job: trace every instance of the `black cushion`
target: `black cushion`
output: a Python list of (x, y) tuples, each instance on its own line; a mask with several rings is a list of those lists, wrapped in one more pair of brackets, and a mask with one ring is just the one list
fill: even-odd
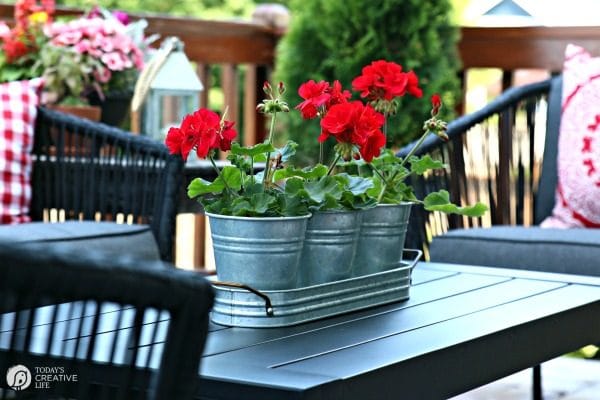
[(458, 229), (450, 231), (433, 239), (430, 249), (430, 261), (462, 264), (525, 269), (552, 272), (600, 276), (600, 229), (553, 229), (534, 227), (510, 226), (497, 226), (489, 228)]
[(0, 225), (0, 241), (19, 243), (53, 243), (62, 248), (73, 248), (80, 251), (90, 251), (129, 257), (140, 260), (160, 260), (159, 251), (155, 239), (149, 226), (138, 224), (131, 225), (108, 222), (80, 221), (69, 221), (61, 223), (52, 223), (34, 222), (15, 225)]

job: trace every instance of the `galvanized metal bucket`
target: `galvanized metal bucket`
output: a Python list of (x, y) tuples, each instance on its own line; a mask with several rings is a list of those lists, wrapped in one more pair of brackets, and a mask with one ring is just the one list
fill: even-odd
[(297, 287), (299, 262), (303, 247), (307, 223), (310, 215), (295, 217), (237, 217), (207, 213), (211, 231), (218, 280), (241, 283), (262, 290), (283, 290)]
[(383, 204), (378, 205), (374, 208), (363, 211), (361, 226), (356, 253), (353, 264), (353, 276), (359, 276), (381, 272), (394, 267), (401, 260), (412, 203), (405, 202), (397, 205)]
[(348, 210), (346, 211), (334, 211), (314, 212), (308, 222), (300, 266), (300, 287), (316, 285), (350, 278), (353, 258), (356, 250), (356, 245), (360, 229), (361, 211)]

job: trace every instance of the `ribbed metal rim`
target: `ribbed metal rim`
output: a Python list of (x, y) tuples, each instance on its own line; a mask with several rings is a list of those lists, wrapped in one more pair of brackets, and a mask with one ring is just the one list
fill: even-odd
[(205, 212), (205, 216), (206, 215), (212, 218), (225, 219), (237, 220), (248, 221), (286, 221), (293, 220), (308, 219), (313, 215), (310, 213), (303, 216), (277, 217), (253, 217), (235, 216), (216, 214)]

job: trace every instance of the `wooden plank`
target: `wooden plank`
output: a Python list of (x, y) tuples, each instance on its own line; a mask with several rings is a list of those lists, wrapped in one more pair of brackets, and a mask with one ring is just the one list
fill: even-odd
[(510, 70), (530, 68), (554, 71), (561, 71), (564, 59), (564, 52), (567, 44), (574, 43), (584, 47), (594, 54), (600, 54), (600, 27), (462, 27), (459, 45), (459, 52), (464, 69), (475, 68), (499, 68), (503, 70)]
[(198, 63), (196, 69), (199, 78), (202, 83), (204, 88), (200, 95), (199, 100), (199, 104), (200, 108), (209, 108), (209, 93), (212, 86), (210, 70), (210, 65), (202, 63)]
[(258, 100), (257, 98), (256, 89), (260, 83), (257, 82), (257, 69), (256, 65), (245, 65), (244, 78), (244, 88), (243, 111), (244, 130), (243, 139), (243, 146), (251, 146), (257, 143), (256, 129), (257, 119), (257, 113), (256, 108)]

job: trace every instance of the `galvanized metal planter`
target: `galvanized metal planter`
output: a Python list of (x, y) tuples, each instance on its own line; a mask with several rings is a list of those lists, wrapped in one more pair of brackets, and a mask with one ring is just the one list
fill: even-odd
[(309, 286), (351, 278), (352, 272), (352, 264), (356, 248), (361, 219), (361, 211), (346, 210), (344, 211), (327, 211), (314, 213), (308, 222), (300, 266), (300, 276), (299, 287)]
[(287, 290), (249, 291), (248, 289), (215, 285), (215, 302), (211, 315), (212, 321), (222, 325), (245, 327), (276, 327), (293, 325), (378, 305), (404, 300), (409, 297), (412, 270), (422, 255), (420, 250), (405, 250), (406, 259), (396, 263), (394, 267), (383, 272), (333, 282)]
[(359, 276), (377, 273), (394, 267), (402, 255), (412, 203), (405, 202), (397, 205), (381, 204), (374, 208), (363, 211), (360, 234), (358, 240), (356, 253), (353, 264), (353, 276)]
[(307, 222), (310, 215), (295, 217), (237, 217), (208, 213), (218, 279), (222, 281), (228, 281), (240, 283), (262, 290), (282, 290), (296, 288), (298, 283), (298, 268), (306, 231)]

